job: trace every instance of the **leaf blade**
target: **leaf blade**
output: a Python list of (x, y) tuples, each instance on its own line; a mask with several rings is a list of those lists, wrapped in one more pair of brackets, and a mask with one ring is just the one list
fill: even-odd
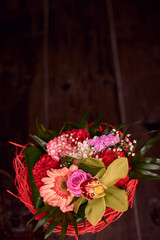
[(62, 215), (58, 216), (52, 220), (52, 221), (47, 229), (46, 233), (45, 234), (45, 239), (47, 239), (52, 233), (56, 228), (60, 222), (62, 217), (60, 216)]
[(41, 139), (37, 136), (35, 135), (31, 135), (30, 133), (30, 136), (43, 148), (46, 152), (46, 142)]
[(60, 240), (64, 240), (65, 237), (67, 232), (68, 222), (66, 216), (66, 214), (63, 215), (62, 223), (62, 227), (61, 231)]
[(76, 220), (74, 216), (71, 212), (68, 212), (68, 215), (69, 219), (75, 230), (76, 235), (78, 236), (78, 231), (77, 224)]
[(34, 208), (37, 209), (41, 208), (43, 206), (43, 202), (41, 197), (40, 196), (39, 192), (35, 184), (34, 177), (33, 178), (32, 170), (35, 164), (40, 158), (44, 153), (43, 150), (42, 150), (35, 146), (28, 146), (24, 151), (26, 163), (28, 171), (29, 178), (31, 186), (32, 193), (34, 205)]
[(136, 153), (133, 159), (133, 161), (135, 161), (147, 152), (152, 146), (154, 144), (158, 141), (160, 140), (160, 136), (157, 136), (153, 138), (148, 141), (142, 145), (138, 151)]

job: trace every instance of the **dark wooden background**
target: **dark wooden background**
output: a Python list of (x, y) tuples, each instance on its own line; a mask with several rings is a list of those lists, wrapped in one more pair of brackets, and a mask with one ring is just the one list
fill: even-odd
[[(35, 223), (26, 226), (26, 223), (31, 216), (29, 212), (19, 200), (8, 194), (6, 188), (16, 193), (13, 183), (14, 173), (12, 164), (15, 148), (8, 144), (9, 140), (24, 144), (29, 141), (29, 133), (35, 133), (35, 119), (37, 118), (49, 128), (59, 128), (68, 112), (71, 121), (79, 121), (89, 105), (94, 107), (89, 120), (93, 120), (104, 113), (106, 122), (110, 122), (116, 125), (125, 120), (129, 122), (142, 121), (132, 132), (132, 140), (151, 129), (160, 129), (160, 0), (113, 0), (87, 0), (43, 0), (2, 0), (0, 7), (0, 108), (1, 112), (0, 117), (1, 128), (0, 133), (0, 192), (0, 239), (6, 240), (10, 239), (15, 240), (27, 239), (40, 240), (44, 239), (43, 228), (36, 233), (32, 233)], [(87, 234), (79, 238), (99, 240), (109, 239), (120, 240), (160, 240), (160, 182), (144, 180), (138, 185), (134, 207), (124, 214), (119, 220), (101, 232), (94, 235)], [(159, 143), (150, 151), (150, 155), (160, 157)], [(54, 235), (49, 239), (60, 239)]]

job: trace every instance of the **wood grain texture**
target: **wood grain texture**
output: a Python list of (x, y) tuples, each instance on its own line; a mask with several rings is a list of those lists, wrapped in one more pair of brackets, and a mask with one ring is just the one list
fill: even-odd
[[(1, 184), (0, 211), (2, 218), (0, 218), (0, 239), (29, 239), (39, 240), (44, 239), (43, 228), (36, 233), (32, 232), (34, 223), (28, 226), (25, 224), (32, 214), (15, 198), (6, 193), (6, 188), (16, 193), (13, 183), (13, 175), (12, 161), (14, 148), (6, 142), (10, 140), (23, 144), (27, 143), (29, 133), (35, 133), (35, 119), (38, 118), (40, 122), (45, 123), (44, 108), (44, 90), (45, 86), (44, 77), (44, 16), (43, 1), (6, 0), (1, 4), (0, 15), (1, 32), (0, 45), (0, 75), (1, 79), (0, 98), (1, 122), (0, 141), (0, 153), (1, 163), (0, 176), (2, 180)], [(105, 113), (105, 121), (109, 121), (116, 125), (120, 123), (120, 112), (117, 88), (110, 37), (106, 1), (102, 0), (84, 1), (76, 0), (66, 1), (50, 0), (48, 17), (49, 21), (48, 49), (49, 89), (48, 101), (49, 105), (49, 127), (54, 129), (61, 126), (68, 112), (70, 121), (79, 121), (86, 109), (90, 106), (94, 107), (91, 113), (90, 121)], [(141, 1), (121, 0), (112, 1), (120, 66), (123, 87), (127, 122), (143, 121), (135, 127), (135, 131), (131, 130), (133, 140), (151, 129), (160, 127), (160, 71), (159, 67), (160, 61), (160, 17), (159, 13), (160, 7), (159, 1), (153, 0)], [(146, 240), (159, 240), (160, 228), (160, 184), (156, 181), (141, 181), (138, 185), (136, 196), (139, 219), (139, 226), (142, 239), (138, 239), (134, 213), (134, 209), (130, 209), (117, 221), (100, 233), (83, 235), (79, 237), (80, 240), (89, 239), (102, 240), (106, 239), (123, 240)], [(159, 143), (147, 154), (159, 157)], [(54, 233), (49, 239), (60, 239)], [(145, 140), (150, 138), (146, 135)]]

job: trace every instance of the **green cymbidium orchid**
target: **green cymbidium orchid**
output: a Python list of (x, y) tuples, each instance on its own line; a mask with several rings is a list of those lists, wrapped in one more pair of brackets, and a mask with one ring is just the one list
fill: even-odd
[(83, 186), (82, 184), (82, 193), (83, 197), (87, 198), (88, 202), (85, 211), (86, 216), (88, 220), (92, 225), (96, 225), (101, 219), (103, 216), (105, 212), (106, 206), (111, 208), (117, 211), (121, 211), (122, 212), (127, 210), (128, 208), (128, 198), (125, 190), (120, 189), (114, 186), (114, 184), (118, 182), (121, 179), (126, 177), (128, 173), (128, 162), (127, 158), (121, 158), (117, 159), (109, 165), (106, 171), (104, 173), (104, 169), (101, 169), (95, 177), (90, 179), (91, 180)]

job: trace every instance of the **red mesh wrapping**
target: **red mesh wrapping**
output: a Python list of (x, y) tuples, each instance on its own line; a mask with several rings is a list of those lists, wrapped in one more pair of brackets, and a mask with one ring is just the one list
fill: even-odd
[[(15, 178), (15, 185), (18, 191), (18, 196), (13, 195), (21, 200), (29, 210), (34, 214), (38, 211), (34, 209), (32, 198), (32, 195), (28, 178), (28, 174), (26, 165), (25, 160), (24, 149), (25, 149), (27, 145), (26, 146), (22, 146), (17, 144), (13, 144), (16, 145), (16, 156), (13, 161), (13, 163), (16, 175)], [(124, 212), (119, 212), (114, 210), (110, 208), (107, 208), (105, 213), (104, 216), (107, 222), (107, 224), (104, 223), (104, 221), (99, 221), (96, 226), (92, 226), (86, 219), (86, 226), (85, 230), (84, 227), (83, 223), (78, 223), (78, 231), (79, 235), (81, 235), (89, 232), (93, 233), (98, 232), (102, 230), (111, 223), (117, 220), (123, 213)], [(126, 184), (128, 199), (128, 204), (131, 208), (133, 204), (133, 198), (136, 190), (136, 186), (138, 182), (138, 180), (131, 180)], [(75, 229), (69, 222), (68, 226), (67, 235), (74, 236), (78, 239), (75, 233)], [(54, 233), (60, 234), (61, 230), (61, 226), (60, 223), (54, 231)], [(44, 215), (45, 214), (41, 214), (35, 217), (35, 219), (40, 220)], [(21, 149), (20, 153), (18, 153), (18, 147), (22, 148)]]

